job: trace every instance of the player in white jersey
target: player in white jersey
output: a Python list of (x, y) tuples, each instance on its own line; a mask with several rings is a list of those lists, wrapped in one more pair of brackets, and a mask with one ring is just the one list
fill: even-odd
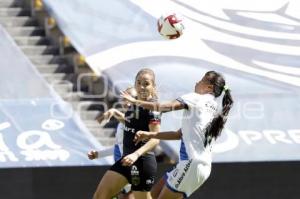
[[(115, 136), (116, 140), (114, 146), (110, 147), (100, 150), (93, 150), (88, 153), (88, 158), (92, 160), (98, 158), (102, 158), (104, 157), (113, 155), (114, 159), (115, 163), (116, 162), (122, 157), (123, 153), (123, 142), (124, 128), (124, 124), (120, 122), (119, 122)], [(102, 115), (101, 116), (96, 118), (97, 120), (100, 124), (105, 123), (107, 123), (111, 118), (112, 117), (122, 117), (122, 113), (118, 110), (113, 108), (107, 111)], [(130, 184), (127, 184), (117, 198), (122, 199), (134, 199), (133, 193), (132, 193)], [(133, 87), (130, 87), (125, 90), (133, 97), (135, 97), (138, 95)], [(122, 106), (125, 110), (130, 106), (128, 103), (124, 102), (123, 101)]]
[[(226, 85), (223, 76), (214, 71), (208, 71), (200, 81), (196, 83), (194, 92), (184, 95), (173, 101), (162, 103), (152, 103), (137, 100), (129, 96), (126, 92), (122, 93), (122, 97), (135, 104), (151, 110), (157, 110), (163, 112), (184, 109), (182, 120), (182, 128), (175, 132), (153, 132), (139, 131), (135, 138), (137, 142), (151, 138), (171, 140), (181, 139), (180, 156), (179, 162), (174, 169), (167, 173), (151, 191), (153, 198), (166, 199), (170, 198), (175, 199), (184, 198), (188, 197), (202, 185), (210, 175), (212, 158), (211, 155), (211, 149), (212, 141), (216, 139), (220, 134), (227, 119), (227, 116), (232, 106), (233, 102), (230, 91)], [(224, 93), (221, 112), (217, 111), (217, 103), (214, 99)]]

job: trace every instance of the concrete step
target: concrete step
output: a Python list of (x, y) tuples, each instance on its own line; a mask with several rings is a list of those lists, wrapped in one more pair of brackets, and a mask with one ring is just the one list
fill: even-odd
[(81, 97), (85, 94), (83, 92), (79, 91), (78, 92), (62, 93), (61, 96), (64, 100), (69, 102), (73, 101), (71, 102), (76, 101), (80, 101)]
[(95, 120), (97, 116), (101, 114), (102, 113), (101, 111), (93, 110), (89, 110), (85, 111), (87, 110), (83, 110), (79, 112), (80, 116), (82, 120)]
[(99, 121), (93, 120), (84, 120), (83, 123), (87, 126), (85, 127), (92, 128), (102, 128), (98, 122)]
[(26, 45), (24, 46), (29, 45), (48, 45), (50, 43), (48, 39), (46, 37), (42, 36), (15, 36), (14, 39), (17, 44), (21, 46)]
[(105, 138), (103, 137), (109, 138), (114, 137), (115, 133), (116, 130), (113, 128), (101, 128), (99, 124), (97, 127), (91, 127), (87, 126), (91, 133), (96, 137), (100, 137)]
[(98, 101), (72, 101), (74, 102), (69, 102), (71, 103), (74, 110), (80, 113), (82, 111), (88, 111), (92, 110), (104, 112), (104, 111), (108, 110), (107, 107), (106, 103)]
[(74, 69), (73, 66), (62, 64), (44, 64), (40, 65), (36, 65), (36, 66), (40, 73), (74, 73)]
[(26, 16), (17, 16), (15, 17), (0, 17), (0, 24), (1, 24), (5, 27), (11, 27), (28, 26), (37, 26), (38, 24), (37, 20), (34, 19), (30, 17)]
[(75, 85), (77, 83), (74, 83), (74, 85), (73, 92), (78, 94), (77, 95), (76, 97), (74, 93), (74, 100), (72, 101), (79, 101), (83, 103), (86, 101), (89, 103), (89, 102), (93, 102), (93, 104), (98, 105), (98, 104), (102, 105), (103, 103), (99, 101), (99, 97), (97, 101), (97, 98), (91, 98), (89, 94), (86, 92), (80, 90), (76, 90)]
[(41, 45), (37, 46), (22, 46), (20, 47), (26, 55), (39, 55), (52, 54), (56, 54), (56, 56), (59, 52), (57, 47), (53, 46), (44, 45)]
[(16, 8), (0, 8), (0, 17), (3, 16), (12, 16), (10, 17), (17, 16), (29, 16), (31, 14), (29, 10), (26, 10), (22, 8), (14, 7)]
[(21, 0), (1, 0), (0, 3), (0, 7), (3, 8), (10, 7), (14, 7), (21, 6), (22, 2)]
[(64, 63), (64, 58), (60, 57), (61, 56), (51, 55), (30, 55), (28, 56), (29, 58), (32, 62), (32, 63), (37, 64), (60, 64)]
[(49, 82), (51, 83), (55, 83), (59, 84), (60, 83), (64, 84), (67, 83), (72, 83), (68, 80), (67, 79), (68, 75), (64, 73), (45, 73), (43, 74), (42, 74), (45, 79)]
[(24, 27), (7, 27), (6, 29), (10, 35), (14, 37), (15, 36), (44, 36), (45, 34), (45, 32), (43, 28), (41, 27), (31, 26), (28, 26)]
[[(77, 85), (73, 85), (75, 86), (74, 90), (82, 91), (85, 92), (85, 95), (82, 96), (81, 101), (103, 101), (105, 97), (105, 96), (94, 94), (89, 91), (87, 87), (87, 89), (85, 89), (84, 84), (80, 84), (80, 82), (79, 81), (75, 81), (77, 82)], [(80, 87), (81, 85), (81, 89)]]
[(58, 94), (61, 96), (66, 95), (66, 93), (72, 93), (73, 85), (71, 84), (51, 84), (51, 85), (57, 93)]

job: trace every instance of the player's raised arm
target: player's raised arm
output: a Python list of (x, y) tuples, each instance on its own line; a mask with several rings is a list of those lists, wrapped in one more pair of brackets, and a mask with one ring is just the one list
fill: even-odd
[(121, 92), (121, 97), (122, 97), (133, 104), (140, 106), (146, 109), (155, 111), (164, 112), (172, 111), (177, 110), (184, 109), (186, 106), (182, 103), (176, 100), (165, 102), (160, 103), (158, 102), (152, 102), (139, 100), (132, 97), (127, 93), (125, 92)]
[[(145, 144), (138, 149), (134, 152), (126, 156), (122, 159), (122, 162), (124, 166), (129, 166), (133, 164), (139, 157), (146, 153), (150, 151), (158, 145), (160, 141), (159, 140), (159, 139), (152, 138), (145, 143), (147, 144)], [(149, 128), (152, 132), (156, 132), (159, 131), (160, 127), (160, 124), (149, 124)]]

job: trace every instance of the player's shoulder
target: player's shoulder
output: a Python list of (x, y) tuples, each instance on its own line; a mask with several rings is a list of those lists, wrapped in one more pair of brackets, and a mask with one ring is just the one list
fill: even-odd
[(190, 98), (194, 98), (198, 96), (196, 95), (200, 95), (194, 92), (189, 92), (191, 93), (187, 93), (180, 96), (179, 98), (185, 99), (188, 98), (186, 99)]
[(206, 101), (215, 101), (215, 99), (213, 95), (209, 94), (200, 94), (193, 92), (180, 96), (182, 97), (179, 98), (185, 101), (191, 101), (197, 103), (197, 102)]

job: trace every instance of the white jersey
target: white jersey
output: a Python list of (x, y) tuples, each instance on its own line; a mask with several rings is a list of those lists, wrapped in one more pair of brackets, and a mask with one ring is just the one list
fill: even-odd
[(217, 112), (217, 103), (214, 96), (210, 94), (205, 94), (201, 95), (196, 93), (190, 93), (185, 95), (184, 95), (177, 99), (179, 101), (187, 106), (183, 113), (182, 120), (182, 140), (180, 151), (180, 160), (188, 160), (192, 159), (200, 161), (207, 164), (211, 164), (212, 159), (210, 146), (204, 147), (205, 137), (205, 130), (214, 117)]
[(116, 161), (120, 159), (122, 157), (123, 153), (123, 142), (124, 128), (124, 124), (120, 122), (117, 127), (117, 130), (115, 135), (116, 141), (114, 148), (114, 160)]
[(166, 185), (175, 192), (183, 193), (184, 197), (188, 197), (204, 183), (210, 175), (212, 158), (211, 157), (211, 153), (210, 146), (204, 147), (205, 139), (205, 130), (214, 117), (217, 111), (217, 104), (213, 95), (208, 94), (202, 95), (195, 93), (192, 93), (181, 96), (177, 100), (186, 105), (186, 110), (184, 110), (182, 121), (182, 137), (180, 151), (180, 160), (176, 167), (165, 175)]

